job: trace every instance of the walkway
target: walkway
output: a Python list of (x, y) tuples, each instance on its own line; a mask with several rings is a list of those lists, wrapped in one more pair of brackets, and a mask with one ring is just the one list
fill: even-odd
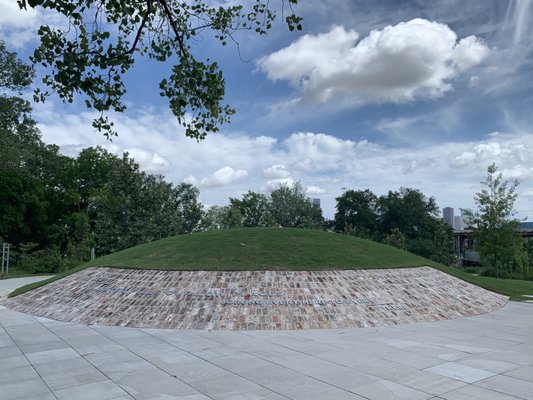
[(47, 275), (45, 276), (39, 276), (16, 278), (4, 279), (0, 280), (0, 302), (6, 299), (11, 292), (19, 287), (32, 283), (47, 279), (54, 275)]
[(484, 315), (451, 320), (376, 328), (282, 331), (190, 331), (97, 326), (91, 326), (32, 317), (0, 306), (0, 398), (4, 400), (94, 399), (183, 400), (229, 399), (236, 400), (282, 399), (323, 400), (389, 399), (508, 400), (533, 399), (533, 304), (509, 302), (504, 308)]

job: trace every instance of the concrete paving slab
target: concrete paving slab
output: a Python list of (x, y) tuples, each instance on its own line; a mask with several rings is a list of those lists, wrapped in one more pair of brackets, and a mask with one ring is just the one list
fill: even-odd
[(390, 379), (395, 382), (411, 388), (437, 396), (459, 388), (465, 386), (466, 383), (450, 378), (445, 377), (440, 375), (425, 371), (418, 371), (405, 375), (400, 378), (396, 377), (391, 377)]
[(61, 371), (50, 372), (41, 370), (39, 374), (41, 378), (52, 391), (56, 391), (62, 389), (70, 387), (99, 382), (104, 382), (109, 379), (99, 371), (91, 366), (73, 369), (68, 369)]
[(375, 400), (426, 400), (434, 397), (433, 395), (402, 385), (386, 380), (381, 380), (376, 382), (357, 387), (353, 391), (366, 399)]
[(52, 392), (49, 389), (32, 367), (28, 365), (5, 370), (0, 375), (0, 399), (6, 400), (17, 399), (20, 397), (29, 397), (33, 396), (35, 398), (43, 394), (48, 394)]
[(157, 395), (158, 396), (165, 395), (171, 397), (198, 395), (202, 393), (179, 379), (159, 369), (155, 369), (150, 371), (141, 371), (126, 375), (116, 380), (117, 383), (133, 397), (137, 399), (147, 399)]
[(525, 380), (531, 382), (533, 382), (533, 366), (524, 366), (526, 367), (522, 367), (505, 372), (504, 375)]
[(441, 395), (440, 398), (448, 400), (518, 400), (518, 397), (512, 396), (499, 392), (475, 386), (470, 385), (461, 388)]
[(70, 400), (74, 399), (79, 400), (108, 400), (120, 397), (130, 400), (135, 399), (118, 385), (108, 380), (108, 381), (80, 385), (54, 391), (54, 393), (58, 400)]
[(476, 368), (465, 365), (455, 362), (450, 362), (429, 368), (424, 370), (436, 374), (451, 378), (467, 383), (473, 383), (487, 378), (496, 375), (496, 373), (483, 369)]
[(518, 397), (524, 399), (533, 399), (533, 382), (502, 375), (497, 375), (476, 383), (475, 385), (502, 393)]
[(37, 352), (27, 353), (26, 356), (30, 362), (34, 365), (55, 361), (63, 361), (71, 359), (80, 357), (79, 353), (78, 353), (69, 347), (60, 349), (48, 350)]

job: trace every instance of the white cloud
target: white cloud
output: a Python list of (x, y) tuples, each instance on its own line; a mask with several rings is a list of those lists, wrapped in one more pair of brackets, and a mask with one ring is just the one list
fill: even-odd
[(306, 190), (306, 194), (310, 196), (312, 195), (316, 195), (323, 194), (327, 192), (326, 190), (318, 186), (307, 186)]
[(521, 197), (522, 196), (529, 199), (533, 199), (533, 190), (526, 190), (521, 193)]
[[(143, 170), (149, 173), (162, 173), (166, 172), (170, 165), (170, 162), (165, 158), (156, 153), (139, 148), (131, 148), (124, 150), (129, 153), (130, 157), (134, 158), (139, 164), (143, 166)], [(117, 148), (114, 152), (115, 153), (121, 152)]]
[(269, 180), (265, 183), (261, 189), (262, 191), (269, 192), (273, 191), (279, 188), (279, 186), (283, 185), (290, 186), (294, 185), (296, 182), (294, 179), (290, 178), (282, 178), (278, 179), (275, 179)]
[(489, 48), (473, 35), (458, 41), (457, 35), (447, 25), (418, 18), (379, 30), (372, 30), (369, 35), (356, 43), (359, 35), (354, 31), (338, 26), (333, 27), (328, 33), (316, 35), (305, 34), (287, 47), (260, 59), (257, 66), (272, 80), (287, 80), (293, 85), (301, 88), (305, 98), (321, 102), (340, 96), (355, 96), (377, 101), (389, 101), (398, 102), (411, 100), (420, 97), (439, 97), (452, 88), (450, 81), (464, 71), (480, 63), (489, 53)]
[(383, 119), (379, 121), (376, 125), (377, 130), (383, 133), (395, 133), (399, 131), (402, 131), (421, 120), (419, 117), (413, 117), (409, 118), (401, 117), (402, 118), (390, 119)]
[(44, 10), (42, 8), (34, 9), (28, 6), (27, 10), (21, 10), (15, 0), (0, 0), (0, 35), (9, 47), (21, 48), (29, 42), (37, 37), (37, 30), (40, 25), (44, 24), (51, 25), (52, 27), (67, 26), (58, 13)]
[(226, 186), (242, 180), (249, 175), (247, 171), (243, 169), (236, 170), (229, 166), (226, 166), (216, 171), (211, 175), (200, 180), (192, 176), (187, 177), (186, 180), (189, 183), (195, 184), (201, 187)]
[(512, 180), (521, 180), (528, 179), (533, 177), (533, 167), (528, 167), (521, 165), (516, 165), (510, 168), (506, 168), (501, 171), (503, 179)]
[(289, 173), (286, 169), (286, 165), (277, 164), (268, 168), (263, 171), (263, 176), (270, 179), (276, 179), (285, 178), (289, 177)]

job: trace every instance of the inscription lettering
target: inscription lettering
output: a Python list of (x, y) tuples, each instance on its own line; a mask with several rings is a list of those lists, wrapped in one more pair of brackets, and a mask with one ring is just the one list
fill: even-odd
[(394, 312), (407, 309), (410, 307), (403, 303), (391, 303), (381, 304), (377, 303), (368, 297), (337, 298), (325, 299), (321, 298), (307, 299), (297, 299), (285, 297), (284, 290), (256, 290), (246, 291), (239, 289), (230, 289), (226, 290), (218, 289), (212, 289), (196, 292), (189, 290), (170, 289), (164, 290), (151, 290), (144, 287), (111, 287), (112, 281), (108, 279), (98, 278), (94, 278), (93, 282), (104, 286), (94, 289), (98, 293), (107, 294), (120, 297), (125, 296), (144, 297), (171, 296), (178, 300), (193, 300), (190, 298), (199, 298), (200, 300), (213, 301), (220, 300), (222, 305), (235, 307), (244, 306), (265, 306), (276, 307), (280, 306), (287, 307), (311, 306), (315, 307), (328, 306), (355, 305), (363, 305), (377, 307), (382, 310)]

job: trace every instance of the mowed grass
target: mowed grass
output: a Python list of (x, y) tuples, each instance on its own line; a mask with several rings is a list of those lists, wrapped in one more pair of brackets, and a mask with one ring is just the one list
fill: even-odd
[(359, 238), (316, 230), (311, 230), (280, 228), (243, 228), (239, 229), (220, 230), (173, 237), (127, 249), (92, 261), (86, 266), (110, 266), (132, 268), (175, 270), (310, 270), (408, 267), (426, 265), (429, 261), (423, 258), (401, 250), (375, 242)]
[(143, 269), (174, 270), (211, 270), (224, 271), (247, 270), (309, 270), (398, 268), (424, 266), (430, 266), (469, 282), (509, 296), (513, 299), (521, 299), (522, 294), (533, 294), (533, 282), (504, 280), (471, 275), (399, 249), (372, 241), (351, 236), (314, 230), (279, 228), (243, 228), (239, 229), (220, 230), (173, 237), (134, 247), (105, 256), (58, 275), (52, 279), (25, 286), (13, 292), (12, 297), (88, 267), (113, 267)]

